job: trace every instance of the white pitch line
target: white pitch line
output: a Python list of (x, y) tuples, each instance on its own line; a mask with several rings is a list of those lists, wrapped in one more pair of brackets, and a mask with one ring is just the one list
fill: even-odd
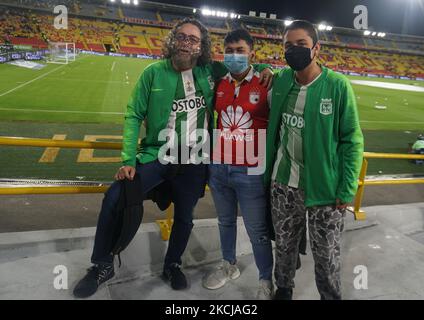
[[(11, 111), (32, 112), (36, 112), (57, 113), (68, 113), (89, 114), (107, 114), (122, 115), (126, 113), (124, 112), (97, 112), (81, 111), (59, 110), (55, 110), (35, 109), (31, 109), (1, 108), (0, 106), (0, 111)], [(400, 121), (382, 121), (364, 120), (359, 121), (362, 123), (379, 123), (400, 124), (424, 124), (424, 122), (420, 122)]]
[(51, 77), (48, 79), (52, 80), (63, 81), (83, 82), (98, 83), (115, 83), (122, 84), (122, 81), (118, 81), (94, 80), (89, 79), (73, 78), (65, 78)]
[(67, 65), (63, 65), (50, 71), (35, 78), (29, 81), (25, 82), (22, 84), (8, 91), (1, 94), (0, 93), (0, 97), (4, 96), (12, 92), (29, 84), (33, 82), (46, 76), (51, 73), (60, 69), (66, 66)]
[(6, 108), (0, 108), (0, 111), (13, 111), (32, 112), (37, 112), (56, 113), (68, 113), (87, 114), (107, 114), (122, 115), (125, 113), (117, 112), (99, 112), (79, 111), (59, 110), (54, 110), (34, 109), (24, 109)]
[(424, 88), (422, 87), (418, 87), (411, 85), (404, 84), (398, 83), (385, 82), (366, 80), (351, 80), (352, 84), (368, 86), (382, 88), (387, 89), (400, 90), (416, 92), (424, 92)]
[[(37, 80), (46, 76), (51, 73), (60, 69), (66, 66), (67, 64), (65, 64), (61, 66), (37, 77), (36, 78), (26, 82), (8, 91), (1, 94), (0, 93), (0, 97), (1, 97), (14, 91), (20, 88)], [(79, 61), (88, 57), (87, 55), (86, 57), (79, 58)], [(76, 61), (73, 61), (69, 63), (69, 64), (74, 62)]]
[(116, 61), (114, 61), (111, 68), (111, 71), (113, 71), (116, 63)]

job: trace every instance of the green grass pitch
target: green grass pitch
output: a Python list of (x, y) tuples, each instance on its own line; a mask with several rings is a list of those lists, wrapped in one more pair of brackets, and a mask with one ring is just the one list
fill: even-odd
[[(50, 138), (58, 134), (66, 135), (67, 140), (82, 140), (89, 135), (121, 136), (122, 132), (123, 115), (128, 98), (143, 69), (155, 60), (147, 60), (119, 57), (111, 57), (82, 55), (74, 62), (67, 65), (49, 64), (41, 70), (32, 70), (4, 64), (0, 64), (0, 136), (17, 136), (43, 138)], [(361, 124), (365, 137), (366, 151), (404, 153), (408, 151), (408, 143), (414, 142), (417, 134), (424, 131), (424, 93), (370, 87), (359, 85), (353, 85), (358, 104)], [(119, 162), (77, 162), (82, 150), (66, 149), (59, 150), (53, 162), (41, 163), (39, 161), (45, 152), (45, 148), (0, 147), (0, 178), (33, 178), (97, 180), (111, 180), (115, 169), (119, 166)], [(424, 167), (414, 165), (405, 160), (371, 160), (368, 174), (414, 173), (424, 175)], [(94, 150), (93, 158), (106, 157), (119, 158), (119, 151)], [(424, 86), (424, 82), (386, 79), (367, 79), (366, 80), (382, 81)], [(385, 105), (386, 110), (376, 109), (374, 105)], [(120, 141), (112, 139), (97, 138), (101, 141)], [(351, 79), (362, 79), (360, 76)]]

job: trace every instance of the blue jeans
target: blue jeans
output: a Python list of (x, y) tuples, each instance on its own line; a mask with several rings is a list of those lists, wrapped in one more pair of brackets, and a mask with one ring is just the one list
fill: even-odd
[[(203, 164), (195, 165), (192, 164), (182, 165), (182, 171), (171, 180), (172, 190), (172, 200), (174, 204), (174, 222), (172, 228), (165, 260), (165, 268), (173, 263), (181, 264), (181, 257), (187, 245), (188, 241), (193, 225), (193, 211), (198, 200), (203, 193), (206, 180), (207, 170), (207, 166)], [(97, 264), (113, 264), (113, 256), (109, 253), (111, 246), (110, 228), (113, 221), (114, 209), (118, 201), (120, 190), (120, 183), (114, 182), (105, 194), (97, 226), (93, 251), (91, 259), (92, 263)], [(154, 161), (146, 164), (138, 164), (136, 168), (136, 174), (140, 175), (142, 186), (142, 193), (140, 197), (146, 198), (146, 193), (164, 181), (171, 168), (172, 164), (164, 165), (158, 161)]]
[(273, 259), (272, 246), (269, 235), (269, 231), (266, 219), (267, 200), (262, 175), (247, 175), (247, 166), (235, 166), (223, 164), (209, 164), (209, 186), (211, 190), (217, 212), (218, 218), (220, 236), (223, 259), (233, 264), (236, 260), (237, 210), (239, 204), (246, 229), (251, 243), (256, 264), (259, 270), (259, 279), (272, 280)]

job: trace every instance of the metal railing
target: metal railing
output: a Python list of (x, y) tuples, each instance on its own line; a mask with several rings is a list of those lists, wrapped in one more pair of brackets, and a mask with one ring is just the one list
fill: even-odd
[(363, 197), (365, 186), (388, 185), (415, 184), (424, 184), (424, 178), (412, 179), (399, 179), (365, 180), (367, 170), (368, 166), (368, 159), (408, 159), (412, 160), (416, 159), (420, 159), (424, 160), (424, 155), (414, 154), (404, 154), (384, 153), (364, 152), (363, 157), (363, 161), (359, 178), (359, 184), (357, 193), (354, 202), (354, 206), (351, 210), (354, 214), (356, 220), (362, 220), (366, 219), (366, 213), (361, 209), (361, 205)]
[[(365, 186), (382, 185), (417, 184), (424, 184), (424, 178), (412, 179), (365, 180), (368, 164), (368, 159), (420, 159), (424, 160), (424, 155), (383, 153), (364, 152), (363, 157), (363, 162), (359, 178), (359, 186), (354, 203), (354, 207), (349, 208), (353, 213), (356, 220), (364, 220), (366, 216), (365, 212), (361, 210), (361, 205), (363, 197)], [(54, 147), (67, 148), (90, 149), (101, 149), (120, 150), (123, 143), (101, 142), (95, 142), (68, 140), (34, 139), (30, 138), (10, 137), (0, 137), (0, 146), (18, 146), (41, 147)], [(65, 194), (88, 193), (103, 193), (108, 189), (109, 185), (101, 185), (99, 186), (72, 186), (60, 187), (56, 186), (6, 187), (0, 187), (0, 195), (44, 194)], [(172, 206), (167, 209), (166, 219), (156, 221), (160, 228), (163, 240), (168, 240), (172, 225)]]

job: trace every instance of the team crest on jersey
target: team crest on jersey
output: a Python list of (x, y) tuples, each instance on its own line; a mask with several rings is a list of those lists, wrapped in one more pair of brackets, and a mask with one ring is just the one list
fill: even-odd
[(222, 98), (224, 96), (224, 92), (222, 91), (218, 91), (217, 93), (217, 97), (220, 98)]
[(322, 98), (321, 100), (320, 107), (320, 113), (324, 115), (328, 115), (332, 114), (333, 110), (332, 99), (326, 99)]
[(249, 102), (252, 104), (257, 104), (259, 102), (260, 98), (260, 91), (258, 90), (253, 90), (249, 92)]

